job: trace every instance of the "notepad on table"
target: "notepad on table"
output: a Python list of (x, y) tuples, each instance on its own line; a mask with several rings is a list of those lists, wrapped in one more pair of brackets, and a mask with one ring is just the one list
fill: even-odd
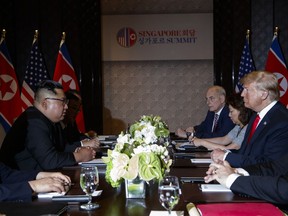
[(50, 192), (46, 193), (38, 193), (38, 198), (52, 198), (54, 196), (62, 196), (66, 194), (68, 192), (57, 193), (59, 192)]
[(208, 158), (194, 158), (190, 160), (192, 161), (190, 162), (195, 163), (210, 163), (208, 164), (212, 163), (212, 159)]
[(97, 158), (86, 162), (81, 162), (77, 163), (80, 165), (87, 165), (100, 164), (104, 164), (103, 159), (101, 158)]
[(201, 184), (201, 188), (200, 189), (204, 192), (231, 192), (231, 190), (225, 187), (220, 184)]

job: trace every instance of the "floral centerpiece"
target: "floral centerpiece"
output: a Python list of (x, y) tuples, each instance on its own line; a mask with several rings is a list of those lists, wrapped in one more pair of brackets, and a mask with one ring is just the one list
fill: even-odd
[(131, 125), (126, 133), (122, 132), (119, 136), (116, 144), (114, 150), (108, 150), (108, 157), (102, 157), (104, 162), (107, 164), (105, 180), (113, 187), (118, 187), (125, 180), (132, 180), (139, 177), (145, 181), (156, 180), (162, 179), (166, 171), (168, 171), (172, 162), (169, 158), (167, 147), (169, 144), (166, 138), (169, 138), (169, 130), (167, 124), (163, 121), (162, 121), (160, 116), (152, 116), (154, 115), (147, 116), (143, 115), (140, 120)]

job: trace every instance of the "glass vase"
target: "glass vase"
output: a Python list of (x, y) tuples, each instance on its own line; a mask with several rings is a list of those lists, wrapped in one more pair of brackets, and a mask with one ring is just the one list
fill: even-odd
[(125, 184), (126, 198), (145, 198), (146, 185), (145, 181), (144, 181), (138, 177), (134, 178), (136, 179), (130, 180), (125, 180)]

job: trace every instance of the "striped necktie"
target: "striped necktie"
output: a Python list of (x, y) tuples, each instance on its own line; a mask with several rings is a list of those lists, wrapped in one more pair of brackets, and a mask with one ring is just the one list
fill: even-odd
[(214, 117), (213, 126), (212, 132), (215, 132), (218, 122), (219, 115), (215, 113)]

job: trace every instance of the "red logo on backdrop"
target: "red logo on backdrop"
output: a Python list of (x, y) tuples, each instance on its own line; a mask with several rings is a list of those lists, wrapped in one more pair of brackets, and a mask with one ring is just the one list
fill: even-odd
[(136, 43), (137, 39), (137, 35), (135, 31), (131, 28), (127, 27), (120, 29), (117, 34), (117, 41), (120, 46), (127, 48), (131, 47)]

